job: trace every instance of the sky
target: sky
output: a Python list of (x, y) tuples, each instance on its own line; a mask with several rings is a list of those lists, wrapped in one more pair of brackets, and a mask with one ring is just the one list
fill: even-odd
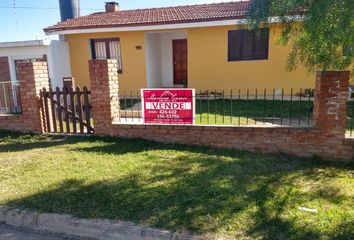
[[(40, 39), (47, 38), (54, 39), (58, 38), (55, 36), (45, 36), (43, 29), (60, 21), (59, 0), (0, 0), (0, 42), (17, 41)], [(231, 1), (233, 0), (115, 0), (120, 3), (121, 10), (144, 8), (161, 7), (170, 6), (206, 3), (223, 2)], [(109, 0), (81, 0), (81, 15), (87, 15), (95, 12), (104, 11), (104, 3)]]

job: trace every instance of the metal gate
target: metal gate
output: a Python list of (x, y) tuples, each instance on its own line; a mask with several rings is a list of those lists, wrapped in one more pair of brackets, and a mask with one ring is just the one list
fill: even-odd
[(78, 87), (74, 89), (70, 87), (64, 87), (61, 89), (57, 87), (55, 90), (43, 88), (41, 92), (43, 103), (43, 108), (44, 110), (42, 115), (45, 126), (45, 132), (50, 133), (84, 134), (93, 134), (94, 132), (91, 110), (90, 99), (91, 92), (85, 87), (82, 90)]

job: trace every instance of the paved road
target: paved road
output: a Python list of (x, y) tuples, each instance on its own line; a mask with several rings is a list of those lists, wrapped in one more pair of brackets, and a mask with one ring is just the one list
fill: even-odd
[(6, 225), (0, 224), (0, 240), (84, 240), (81, 238), (77, 238), (55, 234), (48, 233), (36, 232), (31, 231), (22, 229), (16, 229)]

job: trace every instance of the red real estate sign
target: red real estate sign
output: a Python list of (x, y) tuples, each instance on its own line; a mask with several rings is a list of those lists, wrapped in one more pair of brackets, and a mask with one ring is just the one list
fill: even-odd
[(194, 89), (142, 89), (141, 94), (143, 98), (143, 113), (144, 123), (157, 124), (194, 124), (195, 106), (195, 93)]

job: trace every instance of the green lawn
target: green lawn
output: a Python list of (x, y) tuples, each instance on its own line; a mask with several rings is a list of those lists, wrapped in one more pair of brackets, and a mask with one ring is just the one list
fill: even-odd
[(290, 118), (291, 120), (291, 125), (307, 125), (311, 124), (312, 110), (312, 102), (308, 101), (298, 101), (264, 100), (248, 100), (213, 99), (209, 100), (196, 100), (196, 124), (222, 124), (241, 125), (254, 124), (258, 122), (285, 124), (290, 124)]
[[(68, 213), (85, 218), (105, 218), (126, 220), (151, 226), (180, 231), (188, 230), (201, 234), (215, 234), (221, 238), (266, 239), (352, 239), (354, 218), (354, 193), (353, 164), (326, 163), (316, 159), (308, 159), (294, 158), (283, 155), (273, 155), (255, 154), (232, 150), (222, 150), (180, 145), (165, 145), (147, 141), (92, 137), (37, 136), (0, 132), (0, 204), (47, 212)], [(317, 208), (318, 213), (301, 212), (298, 207)]]

